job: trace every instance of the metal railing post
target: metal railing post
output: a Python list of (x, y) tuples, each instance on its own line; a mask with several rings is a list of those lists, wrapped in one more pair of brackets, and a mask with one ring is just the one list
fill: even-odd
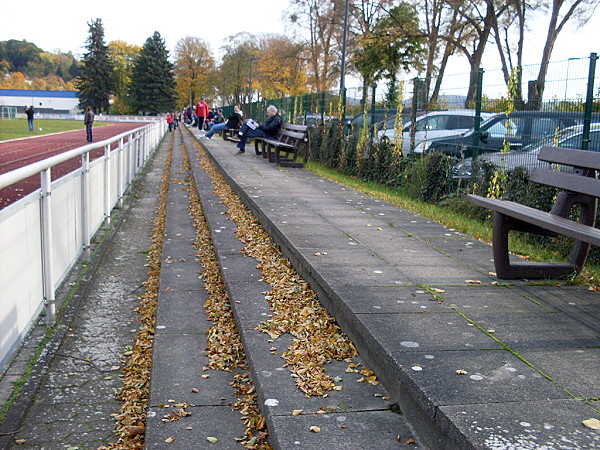
[(117, 152), (117, 193), (118, 197), (117, 206), (122, 209), (123, 203), (123, 199), (125, 188), (123, 178), (124, 180), (124, 167), (123, 160), (124, 144), (124, 140), (122, 137), (119, 141)]
[(51, 168), (43, 170), (40, 174), (41, 182), (41, 239), (43, 286), (43, 292), (46, 315), (46, 322), (50, 325), (54, 324), (56, 320), (55, 304), (53, 260), (52, 218), (51, 209)]
[(81, 183), (82, 191), (81, 205), (82, 223), (82, 233), (83, 257), (85, 261), (89, 261), (91, 254), (91, 241), (89, 219), (90, 221), (90, 180), (89, 173), (90, 167), (89, 152), (87, 152), (82, 155), (82, 185)]
[(110, 172), (110, 152), (111, 148), (110, 144), (105, 146), (104, 157), (104, 214), (106, 226), (110, 225), (111, 206), (110, 203), (110, 185), (111, 181)]

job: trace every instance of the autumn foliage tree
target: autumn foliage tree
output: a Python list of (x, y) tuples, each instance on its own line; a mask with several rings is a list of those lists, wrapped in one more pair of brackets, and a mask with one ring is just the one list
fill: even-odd
[(113, 77), (114, 95), (114, 100), (111, 109), (111, 113), (116, 114), (132, 114), (134, 110), (128, 99), (128, 93), (130, 86), (134, 63), (141, 50), (141, 46), (127, 44), (125, 41), (116, 40), (109, 43), (108, 47), (109, 55), (114, 67)]
[(261, 92), (262, 98), (279, 98), (279, 97), (300, 95), (308, 92), (307, 83), (307, 77), (302, 56), (304, 45), (294, 42), (288, 37), (280, 35), (264, 35), (260, 38), (259, 47), (259, 54), (261, 59), (255, 62), (255, 81), (252, 85)]
[(175, 66), (176, 88), (179, 105), (184, 106), (188, 104), (194, 105), (197, 99), (203, 96), (206, 97), (214, 91), (214, 82), (215, 60), (207, 43), (200, 38), (188, 36), (179, 40), (176, 45), (175, 50)]

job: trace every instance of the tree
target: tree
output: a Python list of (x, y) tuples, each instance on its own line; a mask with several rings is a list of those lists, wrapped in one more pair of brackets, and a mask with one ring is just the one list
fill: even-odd
[(199, 97), (206, 96), (213, 89), (212, 76), (215, 70), (215, 60), (207, 43), (201, 39), (189, 36), (179, 40), (176, 45), (175, 50), (175, 65), (176, 89), (180, 106), (188, 104), (194, 105)]
[(546, 39), (540, 63), (540, 67), (537, 78), (529, 83), (527, 109), (540, 109), (541, 107), (548, 66), (556, 40), (567, 22), (573, 18), (579, 19), (579, 24), (582, 25), (586, 23), (600, 2), (600, 0), (553, 0), (550, 2), (544, 2), (546, 8), (550, 8), (550, 15)]
[(388, 79), (393, 86), (397, 79), (398, 72), (402, 69), (408, 71), (415, 68), (419, 71), (422, 67), (421, 61), (424, 51), (422, 34), (419, 28), (419, 23), (416, 9), (410, 4), (403, 2), (400, 5), (390, 10), (388, 14), (380, 17), (371, 31), (359, 37), (359, 44), (352, 60), (367, 85), (384, 78)]
[(308, 31), (308, 35), (304, 40), (304, 45), (308, 70), (308, 84), (318, 92), (326, 91), (332, 89), (338, 82), (340, 56), (339, 55), (339, 45), (343, 31), (344, 0), (291, 0), (293, 11), (289, 18), (291, 22), (302, 29)]
[(126, 114), (135, 112), (129, 101), (128, 93), (129, 91), (135, 58), (139, 55), (142, 47), (128, 44), (126, 42), (117, 40), (118, 41), (111, 41), (108, 46), (110, 58), (113, 64), (114, 70), (113, 74), (114, 92), (114, 100), (111, 109), (111, 113), (118, 114)]
[(259, 42), (259, 49), (260, 59), (254, 63), (253, 88), (259, 90), (264, 98), (277, 98), (287, 96), (301, 95), (308, 91), (306, 86), (307, 75), (303, 67), (302, 53), (304, 49), (303, 45), (294, 42), (286, 36), (274, 35), (262, 35)]
[(216, 83), (224, 103), (247, 103), (250, 98), (249, 91), (250, 59), (258, 56), (259, 50), (257, 44), (257, 37), (248, 33), (243, 32), (227, 38), (228, 44), (222, 48), (225, 52), (217, 73), (218, 82)]
[(173, 64), (169, 60), (169, 53), (159, 32), (155, 31), (153, 35), (147, 39), (139, 55), (135, 60), (130, 91), (131, 102), (136, 111), (146, 114), (155, 115), (175, 110), (175, 85)]
[(104, 42), (104, 31), (101, 18), (88, 23), (89, 29), (89, 34), (86, 46), (87, 51), (83, 57), (83, 66), (80, 74), (75, 83), (76, 88), (80, 91), (79, 95), (80, 99), (80, 107), (83, 109), (90, 105), (95, 112), (108, 112), (110, 107), (109, 99), (113, 91), (113, 66), (109, 56), (107, 45)]

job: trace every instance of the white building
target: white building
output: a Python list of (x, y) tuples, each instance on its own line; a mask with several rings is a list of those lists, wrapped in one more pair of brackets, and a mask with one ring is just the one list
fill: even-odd
[(0, 109), (5, 110), (15, 108), (18, 114), (23, 114), (25, 107), (33, 106), (36, 112), (41, 113), (75, 114), (79, 112), (79, 100), (77, 91), (60, 91), (38, 90), (6, 89), (0, 89)]

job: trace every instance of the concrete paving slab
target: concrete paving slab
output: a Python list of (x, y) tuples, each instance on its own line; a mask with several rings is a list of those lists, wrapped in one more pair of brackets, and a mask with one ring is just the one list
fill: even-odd
[(475, 312), (473, 311), (488, 313), (500, 312), (505, 313), (515, 313), (524, 312), (539, 313), (554, 312), (551, 308), (533, 300), (521, 291), (513, 289), (508, 286), (499, 285), (491, 286), (473, 284), (469, 286), (449, 286), (444, 288), (445, 292), (443, 295), (444, 303), (449, 306), (454, 307), (468, 314)]
[(530, 350), (526, 349), (520, 350), (519, 354), (527, 361), (543, 373), (550, 374), (553, 380), (560, 386), (565, 389), (576, 397), (589, 399), (594, 398), (600, 398), (600, 353), (600, 348), (576, 348), (578, 349), (544, 350), (534, 349)]
[[(341, 414), (325, 414), (301, 415), (297, 417), (287, 416), (275, 416), (270, 423), (270, 429), (273, 436), (272, 444), (275, 448), (288, 449), (293, 448), (351, 450), (359, 449), (372, 450), (425, 448), (415, 440), (414, 431), (407, 426), (399, 423), (393, 412), (389, 411), (370, 411)], [(317, 433), (310, 431), (311, 426), (317, 426), (321, 430)]]
[(500, 344), (475, 327), (469, 327), (467, 321), (457, 314), (450, 312), (449, 313), (381, 314), (357, 314), (356, 317), (388, 354), (405, 351), (410, 352), (427, 352), (449, 350), (502, 349)]
[(494, 336), (509, 347), (518, 350), (525, 348), (543, 348), (550, 349), (579, 348), (595, 346), (600, 346), (600, 337), (595, 331), (584, 326), (562, 313), (524, 313), (502, 314), (490, 314), (474, 312), (467, 315), (485, 330), (494, 330)]
[(593, 409), (576, 400), (561, 399), (514, 403), (492, 403), (476, 405), (444, 406), (439, 408), (440, 422), (452, 423), (448, 428), (455, 427), (453, 437), (456, 437), (461, 448), (513, 449), (556, 449), (560, 448), (571, 449), (591, 449), (600, 447), (600, 432), (584, 427), (581, 421), (594, 417), (600, 417)]
[(376, 313), (380, 314), (393, 313), (417, 313), (440, 312), (453, 312), (445, 304), (434, 299), (432, 295), (417, 286), (401, 286), (397, 285), (383, 286), (350, 286), (346, 285), (336, 289), (336, 291), (344, 301), (347, 306), (356, 314), (361, 314)]
[[(393, 355), (394, 360), (402, 367), (405, 375), (419, 388), (421, 401), (424, 408), (434, 414), (436, 408), (442, 405), (463, 405), (496, 402), (500, 403), (511, 402), (532, 401), (542, 399), (552, 399), (571, 398), (569, 394), (512, 354), (504, 350), (463, 350), (459, 351), (427, 352), (398, 352)], [(464, 375), (457, 374), (457, 370), (467, 371)]]
[[(154, 407), (149, 410), (146, 428), (147, 441), (146, 448), (155, 448), (159, 449), (174, 448), (185, 450), (195, 450), (203, 448), (240, 449), (240, 444), (234, 440), (244, 435), (243, 421), (231, 422), (231, 416), (236, 414), (241, 418), (240, 414), (227, 405), (200, 408), (192, 407), (185, 409), (192, 414), (175, 421), (162, 422), (164, 415), (169, 414), (169, 408), (160, 408)], [(206, 438), (213, 437), (219, 439), (213, 445)], [(171, 438), (175, 439), (167, 444), (166, 440)]]
[(226, 287), (230, 301), (235, 303), (233, 310), (239, 328), (252, 330), (269, 318), (271, 310), (264, 293), (270, 290), (270, 285), (263, 281), (251, 280), (249, 281), (233, 281), (227, 282)]

